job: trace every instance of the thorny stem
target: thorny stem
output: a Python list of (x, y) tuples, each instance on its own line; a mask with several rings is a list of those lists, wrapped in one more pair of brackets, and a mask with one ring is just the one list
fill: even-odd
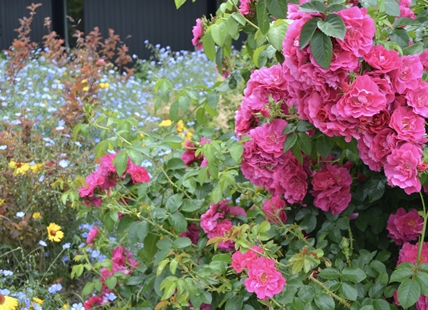
[(421, 260), (421, 255), (423, 247), (427, 224), (428, 215), (426, 211), (426, 208), (424, 199), (422, 193), (422, 191), (420, 191), (419, 194), (421, 199), (423, 210), (423, 218), (424, 220), (423, 225), (423, 229), (419, 240), (418, 249), (417, 264), (419, 264)]
[[(246, 18), (245, 16), (241, 14), (245, 19), (247, 23), (253, 27), (257, 30), (259, 30), (259, 27)], [(235, 9), (239, 12), (239, 9), (237, 5), (235, 3), (234, 5)]]
[(313, 277), (313, 272), (309, 277), (310, 280), (319, 285), (333, 298), (336, 299), (336, 300), (350, 310), (351, 306), (348, 302), (337, 295), (333, 292), (322, 282)]

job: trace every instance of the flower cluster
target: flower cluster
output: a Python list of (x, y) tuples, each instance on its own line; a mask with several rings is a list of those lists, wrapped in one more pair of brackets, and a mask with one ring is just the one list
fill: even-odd
[[(102, 290), (101, 294), (93, 296), (84, 303), (85, 310), (90, 309), (95, 306), (102, 306), (107, 305), (116, 298), (112, 292), (106, 285), (106, 280), (111, 276), (113, 276), (116, 272), (120, 272), (128, 276), (134, 269), (138, 267), (138, 262), (133, 259), (131, 252), (119, 245), (119, 246), (112, 250), (112, 265), (109, 269), (104, 266), (101, 270), (101, 275), (100, 280), (102, 284)], [(111, 295), (115, 297), (113, 299)]]
[[(101, 163), (97, 169), (86, 178), (86, 185), (79, 189), (80, 197), (85, 198), (84, 203), (88, 205), (100, 206), (102, 202), (102, 198), (94, 196), (97, 192), (101, 194), (115, 187), (119, 179), (117, 174), (115, 165), (113, 164), (116, 154), (109, 154), (101, 157)], [(129, 158), (128, 161), (127, 166), (122, 178), (129, 174), (133, 183), (148, 182), (150, 181), (150, 177), (145, 168), (134, 164)]]
[(219, 248), (225, 251), (231, 251), (235, 249), (235, 245), (233, 241), (227, 239), (226, 235), (232, 229), (233, 225), (231, 221), (225, 217), (242, 216), (246, 217), (246, 213), (244, 209), (240, 207), (234, 206), (228, 206), (229, 200), (224, 200), (216, 204), (211, 204), (209, 210), (201, 216), (201, 221), (200, 225), (204, 232), (207, 233), (208, 238), (222, 237), (227, 240), (222, 240), (219, 244)]
[(270, 200), (266, 200), (264, 203), (263, 210), (265, 213), (265, 219), (271, 223), (271, 224), (275, 224), (279, 225), (282, 223), (286, 223), (287, 219), (287, 215), (285, 211), (286, 202), (279, 196), (273, 196)]
[(237, 273), (241, 273), (245, 269), (247, 269), (248, 277), (244, 282), (244, 284), (248, 292), (254, 292), (260, 300), (270, 298), (282, 291), (285, 285), (286, 281), (281, 272), (278, 271), (275, 266), (275, 260), (264, 257), (260, 255), (264, 252), (259, 246), (253, 246), (244, 254), (240, 251), (235, 252), (232, 256), (232, 266)]

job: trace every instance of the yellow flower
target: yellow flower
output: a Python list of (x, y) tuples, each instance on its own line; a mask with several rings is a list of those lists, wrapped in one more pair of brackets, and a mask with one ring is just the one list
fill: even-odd
[(41, 212), (35, 212), (34, 214), (33, 212), (32, 218), (36, 220), (39, 219), (41, 214), (39, 213)]
[(14, 298), (0, 294), (0, 310), (13, 310), (17, 308), (18, 306), (18, 300)]
[(191, 140), (192, 136), (193, 138), (193, 133), (189, 130), (186, 129), (186, 130), (181, 133), (178, 134), (183, 138), (184, 141)]
[(38, 303), (36, 304), (42, 305), (44, 301), (44, 300), (41, 299), (36, 297), (33, 297), (32, 301)]
[(50, 223), (50, 224), (47, 228), (49, 241), (60, 242), (63, 237), (64, 237), (64, 233), (61, 230), (61, 226), (58, 225), (54, 223)]
[(171, 125), (172, 123), (172, 121), (167, 119), (165, 120), (164, 120), (158, 125), (161, 127), (166, 127)]
[(70, 308), (69, 304), (64, 304), (62, 307), (63, 310), (69, 309)]
[(38, 173), (36, 172), (42, 171), (43, 167), (43, 164), (33, 164), (35, 165), (31, 165), (30, 168), (33, 173)]
[(103, 88), (107, 88), (111, 85), (110, 84), (106, 82), (107, 83), (101, 83), (99, 84), (100, 88), (105, 89)]
[(82, 90), (86, 92), (89, 91), (89, 86), (85, 86), (85, 88), (84, 86)]
[(5, 200), (4, 199), (0, 199), (0, 207), (4, 204)]
[(185, 125), (184, 127), (184, 123), (181, 119), (177, 124), (176, 127), (177, 125), (177, 132), (180, 133), (181, 133), (186, 130)]
[(13, 175), (17, 175), (20, 174), (24, 175), (30, 168), (30, 167), (29, 163), (23, 163), (12, 161), (9, 162), (9, 167), (15, 169), (15, 170), (13, 173)]
[(85, 79), (80, 82), (83, 84), (87, 83), (87, 79)]

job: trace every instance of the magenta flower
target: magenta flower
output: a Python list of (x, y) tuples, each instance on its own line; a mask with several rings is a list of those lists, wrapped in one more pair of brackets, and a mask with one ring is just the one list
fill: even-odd
[(130, 160), (129, 160), (127, 165), (127, 169), (126, 172), (130, 175), (133, 182), (134, 183), (148, 182), (150, 181), (150, 177), (147, 171), (144, 167), (139, 166), (135, 164)]
[[(415, 264), (417, 259), (418, 253), (418, 242), (414, 245), (413, 245), (409, 243), (405, 243), (401, 249), (399, 253), (399, 256), (397, 264), (398, 265), (405, 262), (409, 262)], [(421, 259), (419, 263), (422, 264), (427, 264), (428, 262), (428, 242), (424, 242), (422, 248)]]
[(197, 225), (192, 223), (193, 224), (189, 224), (187, 229), (186, 232), (180, 233), (180, 237), (186, 237), (190, 239), (193, 244), (197, 244), (198, 243), (200, 230), (198, 226)]
[(202, 38), (204, 31), (202, 24), (202, 20), (199, 18), (197, 19), (196, 20), (196, 24), (193, 28), (192, 31), (193, 35), (192, 44), (199, 50), (203, 49), (202, 40)]
[(94, 239), (97, 237), (99, 230), (97, 226), (95, 226), (89, 231), (88, 235), (87, 240), (86, 240), (88, 244), (93, 244)]
[(372, 47), (369, 53), (364, 56), (364, 60), (372, 67), (378, 72), (382, 73), (386, 73), (396, 69), (396, 68), (400, 66), (401, 62), (398, 52), (393, 50), (388, 50), (382, 45), (377, 45)]
[(275, 264), (275, 260), (264, 257), (260, 257), (257, 259), (247, 263), (248, 273), (248, 278), (243, 282), (248, 292), (252, 292), (256, 293), (258, 299), (262, 299), (262, 300), (273, 297), (276, 294), (281, 293), (286, 283), (285, 279), (280, 272), (276, 270)]
[(398, 149), (393, 149), (391, 154), (387, 158), (387, 164), (385, 164), (384, 169), (388, 182), (389, 186), (398, 186), (403, 189), (408, 194), (419, 192), (421, 189), (421, 184), (418, 175), (418, 167), (421, 163), (422, 151), (420, 147), (410, 142), (402, 144)]
[(242, 273), (243, 269), (248, 268), (248, 264), (260, 257), (260, 254), (263, 253), (263, 249), (257, 246), (253, 246), (244, 254), (240, 251), (236, 251), (232, 256), (232, 266), (235, 270), (238, 273)]
[(407, 104), (413, 108), (414, 113), (415, 113), (422, 116), (426, 118), (428, 118), (428, 83), (424, 81), (420, 81), (418, 87), (412, 90), (411, 90), (406, 94)]
[(407, 56), (401, 56), (401, 63), (397, 70), (393, 70), (390, 74), (392, 80), (392, 84), (395, 91), (400, 94), (405, 94), (408, 90), (415, 89), (419, 84), (420, 79), (421, 81), (423, 70), (423, 66), (419, 57), (419, 55), (411, 55)]
[(285, 211), (286, 202), (283, 200), (278, 196), (273, 196), (271, 200), (266, 200), (263, 207), (263, 211), (265, 212), (265, 219), (270, 222), (270, 223), (279, 225), (282, 223), (286, 223), (287, 219), (287, 215)]
[(399, 208), (395, 214), (391, 214), (388, 220), (387, 229), (389, 232), (388, 237), (394, 239), (396, 245), (400, 245), (406, 242), (412, 241), (417, 239), (420, 235), (423, 227), (423, 219), (414, 208), (408, 212), (403, 208)]
[(390, 123), (390, 127), (394, 129), (397, 133), (397, 138), (405, 141), (420, 142), (425, 134), (425, 119), (419, 115), (415, 114), (411, 108), (399, 107), (394, 112), (391, 117)]

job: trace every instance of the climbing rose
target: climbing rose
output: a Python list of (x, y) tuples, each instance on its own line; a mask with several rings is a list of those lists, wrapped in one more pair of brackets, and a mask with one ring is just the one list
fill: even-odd
[(188, 225), (186, 232), (180, 233), (180, 237), (186, 237), (190, 239), (193, 244), (197, 244), (199, 240), (199, 234), (200, 230), (197, 225), (192, 223), (193, 224)]
[(265, 299), (270, 298), (282, 291), (286, 282), (285, 278), (282, 276), (281, 272), (278, 272), (275, 266), (275, 260), (264, 257), (260, 257), (250, 262), (250, 261), (247, 262), (248, 274), (248, 278), (243, 282), (248, 292), (252, 292), (256, 293), (258, 299)]
[(388, 220), (387, 229), (389, 232), (388, 237), (394, 239), (396, 245), (400, 245), (406, 242), (412, 241), (417, 239), (421, 233), (423, 225), (423, 219), (414, 208), (408, 212), (403, 208), (399, 208), (395, 214), (391, 214)]
[(242, 272), (244, 268), (248, 268), (248, 264), (260, 257), (260, 255), (263, 251), (264, 250), (257, 246), (253, 246), (244, 254), (240, 251), (236, 251), (232, 256), (232, 266), (238, 274)]
[(204, 29), (203, 31), (202, 21), (199, 17), (197, 20), (196, 18), (196, 25), (194, 26), (192, 31), (193, 35), (192, 44), (199, 50), (203, 49), (203, 44), (202, 46), (201, 40), (203, 35)]
[(150, 177), (146, 169), (133, 163), (133, 162), (129, 160), (128, 163), (126, 172), (130, 175), (133, 182), (134, 183), (148, 182), (150, 181)]
[(287, 219), (287, 215), (285, 211), (286, 202), (283, 200), (278, 196), (273, 196), (271, 200), (266, 200), (263, 207), (263, 211), (265, 212), (265, 219), (270, 222), (270, 223), (279, 225), (282, 223), (286, 223)]
[[(397, 264), (398, 265), (405, 262), (409, 262), (415, 264), (417, 259), (418, 253), (418, 243), (414, 245), (413, 245), (409, 243), (405, 243), (399, 253), (399, 256)], [(428, 263), (428, 242), (424, 242), (423, 244), (420, 264), (424, 264)]]

